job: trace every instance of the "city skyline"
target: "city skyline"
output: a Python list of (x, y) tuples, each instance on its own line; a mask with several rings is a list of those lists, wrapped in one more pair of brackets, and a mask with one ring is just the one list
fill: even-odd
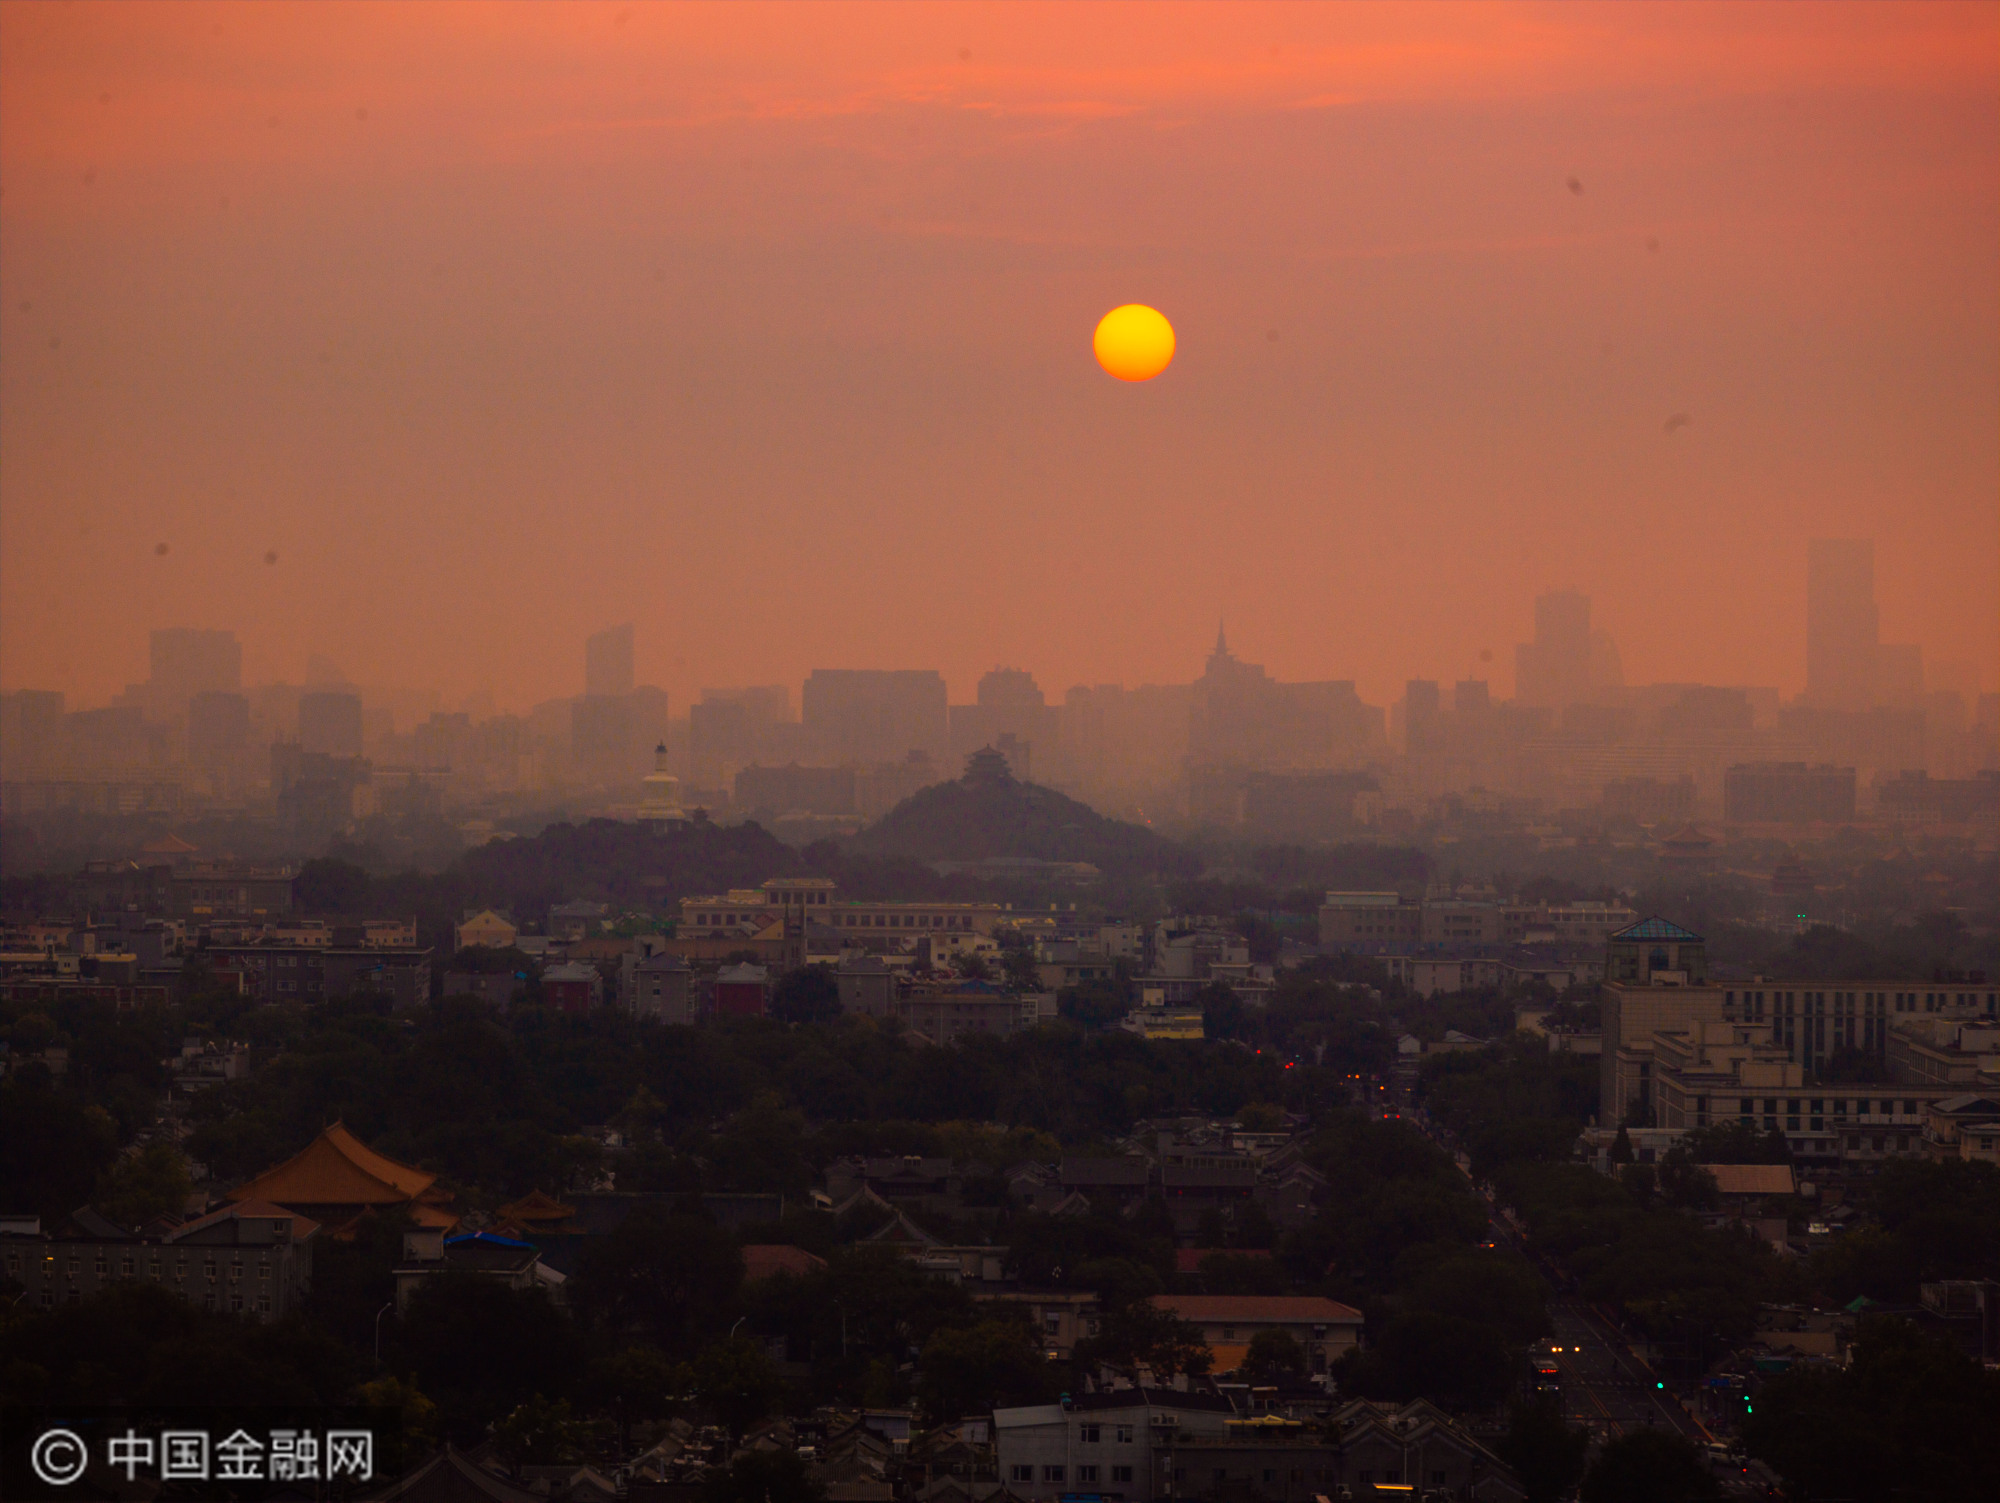
[[(774, 681), (803, 687), (816, 674), (858, 671), (936, 673), (943, 678), (950, 704), (970, 704), (979, 681), (996, 672), (1024, 673), (1054, 703), (1070, 688), (1145, 687), (1145, 682), (1114, 677), (1063, 684), (999, 652), (987, 665), (957, 680), (933, 663), (813, 663), (789, 681), (749, 663), (733, 664), (734, 676), (672, 692), (634, 664), (645, 661), (645, 634), (631, 621), (589, 632), (578, 642), (575, 681), (535, 700), (504, 700), (483, 685), (473, 688), (426, 683), (362, 683), (323, 653), (310, 653), (303, 673), (259, 676), (244, 664), (270, 659), (227, 628), (160, 625), (150, 628), (151, 679), (135, 678), (102, 701), (122, 702), (138, 691), (151, 719), (183, 716), (192, 688), (178, 683), (190, 671), (181, 661), (220, 651), (229, 661), (230, 683), (201, 681), (200, 688), (342, 688), (407, 698), (428, 696), (438, 707), (514, 714), (577, 697), (626, 696), (639, 687), (667, 693), (683, 720), (690, 704), (743, 693)], [(1792, 671), (1771, 682), (1725, 678), (1726, 686), (1776, 692), (1785, 699), (1845, 710), (1910, 701), (1925, 693), (1958, 693), (1972, 701), (1989, 690), (1971, 659), (1927, 652), (1923, 643), (1893, 644), (1881, 642), (1881, 612), (1874, 591), (1874, 540), (1814, 538), (1810, 541), (1807, 597), (1800, 614), (1801, 653)], [(1594, 616), (1601, 603), (1586, 591), (1556, 587), (1533, 596), (1530, 622), (1521, 640), (1461, 655), (1472, 661), (1459, 675), (1416, 674), (1385, 684), (1373, 696), (1358, 674), (1343, 675), (1365, 701), (1389, 704), (1412, 682), (1485, 684), (1494, 699), (1559, 709), (1598, 690), (1649, 682), (1625, 675), (1623, 646)], [(1829, 595), (1812, 583), (1828, 557), (1843, 560), (1850, 576)], [(1178, 685), (1193, 678), (1204, 652), (1155, 682)], [(6, 683), (0, 691), (49, 690), (54, 685)], [(1254, 650), (1269, 658), (1282, 643), (1259, 643)], [(71, 699), (68, 709), (91, 708), (101, 700)], [(1651, 682), (1703, 683), (1698, 677), (1676, 677)], [(1217, 619), (1217, 633), (1227, 634), (1227, 617)], [(1847, 677), (1817, 683), (1840, 671)], [(1865, 669), (1846, 660), (1866, 659)]]
[[(448, 686), (519, 708), (574, 690), (574, 643), (611, 622), (638, 624), (636, 675), (684, 703), (705, 684), (802, 679), (816, 665), (938, 666), (959, 696), (996, 660), (1033, 663), (1046, 685), (1176, 681), (1224, 617), (1282, 680), (1352, 677), (1379, 704), (1407, 678), (1507, 680), (1537, 592), (1580, 589), (1623, 650), (1626, 678), (1803, 685), (1806, 539), (1874, 536), (1882, 633), (1997, 683), (2000, 413), (1991, 250), (2000, 210), (1990, 8), (1162, 9), (1144, 29), (1095, 11), (785, 11), (750, 29), (702, 8), (221, 8), (84, 6), (0, 12), (0, 237), (0, 683), (100, 702), (142, 675), (144, 630), (159, 623), (237, 630), (251, 681), (300, 680), (317, 654), (363, 684)], [(1088, 348), (1094, 319), (1132, 299), (1158, 303), (1182, 338), (1173, 369), (1141, 388), (1111, 390)]]

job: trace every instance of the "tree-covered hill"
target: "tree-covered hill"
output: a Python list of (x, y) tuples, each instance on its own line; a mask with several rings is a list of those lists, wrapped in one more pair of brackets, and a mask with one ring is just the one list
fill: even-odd
[(1114, 820), (1056, 791), (1011, 777), (997, 753), (976, 755), (964, 778), (931, 786), (911, 796), (846, 845), (859, 854), (929, 861), (973, 861), (1007, 857), (1093, 864), (1113, 877), (1191, 875), (1201, 868), (1198, 856), (1144, 827)]
[(450, 943), (450, 927), (466, 908), (494, 907), (538, 923), (549, 906), (579, 898), (607, 903), (614, 910), (668, 913), (685, 896), (756, 886), (770, 877), (796, 874), (806, 869), (800, 854), (754, 823), (722, 827), (700, 819), (657, 834), (643, 825), (595, 819), (579, 825), (552, 824), (533, 837), (491, 843), (466, 852), (443, 872), (372, 876), (359, 866), (337, 859), (312, 860), (302, 867), (294, 896), (300, 911), (315, 914), (415, 914), (422, 943), (442, 949)]

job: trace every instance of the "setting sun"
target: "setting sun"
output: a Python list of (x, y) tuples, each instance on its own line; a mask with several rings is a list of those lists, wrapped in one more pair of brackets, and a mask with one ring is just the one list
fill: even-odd
[(1129, 304), (1114, 309), (1101, 319), (1094, 334), (1094, 351), (1105, 371), (1122, 380), (1133, 382), (1148, 380), (1160, 374), (1172, 361), (1176, 346), (1174, 329), (1160, 312), (1143, 304)]

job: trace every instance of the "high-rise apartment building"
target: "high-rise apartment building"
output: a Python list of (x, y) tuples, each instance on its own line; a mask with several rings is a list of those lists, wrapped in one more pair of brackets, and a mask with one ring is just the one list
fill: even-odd
[(358, 695), (337, 691), (320, 691), (302, 694), (299, 701), (299, 748), (307, 754), (318, 753), (338, 757), (360, 757), (364, 743), (362, 701)]
[(1439, 741), (1442, 706), (1440, 687), (1436, 680), (1408, 680), (1402, 707), (1403, 731), (1406, 750), (1414, 756), (1436, 749)]
[(1724, 783), (1725, 818), (1732, 823), (1850, 823), (1856, 816), (1856, 768), (1820, 764), (1761, 762), (1733, 765), (1726, 771)]
[(1043, 694), (1031, 673), (1020, 669), (996, 668), (983, 675), (978, 686), (975, 704), (950, 707), (951, 750), (953, 765), (986, 746), (998, 747), (1005, 738), (1015, 750), (1010, 760), (1028, 758), (1038, 746), (1046, 758), (1054, 751), (1056, 713), (1047, 705)]
[(596, 633), (587, 639), (585, 654), (585, 693), (592, 697), (622, 696), (631, 694), (635, 686), (634, 650), (634, 629), (632, 623), (625, 623)]
[(61, 692), (24, 690), (0, 695), (0, 774), (13, 781), (52, 775), (61, 769), (66, 750), (65, 697)]
[(1359, 764), (1379, 726), (1362, 706), (1352, 681), (1281, 682), (1273, 679), (1262, 666), (1239, 659), (1229, 649), (1221, 628), (1203, 675), (1193, 683), (1189, 730), (1189, 754), (1192, 765), (1269, 772), (1320, 770)]
[(944, 680), (935, 670), (841, 670), (815, 669), (804, 684), (801, 698), (803, 727), (808, 748), (816, 758), (863, 763), (901, 762), (914, 750), (942, 760), (949, 744), (947, 692)]
[(1865, 539), (1814, 539), (1809, 542), (1807, 594), (1807, 696), (1815, 705), (1826, 708), (1865, 710), (1875, 703), (1879, 666), (1879, 614), (1875, 599), (1873, 543)]
[(171, 719), (184, 713), (192, 696), (204, 692), (236, 693), (242, 686), (242, 650), (233, 631), (167, 627), (150, 632), (150, 681), (147, 687), (148, 707), (154, 715)]
[(601, 786), (626, 781), (644, 747), (643, 734), (637, 722), (635, 697), (628, 695), (589, 695), (571, 702), (571, 752), (576, 771), (586, 782)]
[(207, 765), (242, 756), (249, 747), (251, 735), (249, 703), (243, 694), (220, 691), (203, 691), (192, 696), (188, 705), (187, 746), (189, 760), (198, 765)]
[(1592, 684), (1592, 658), (1591, 603), (1589, 597), (1575, 591), (1551, 591), (1535, 600), (1535, 640), (1516, 647), (1516, 700), (1524, 705), (1558, 709), (1587, 698)]

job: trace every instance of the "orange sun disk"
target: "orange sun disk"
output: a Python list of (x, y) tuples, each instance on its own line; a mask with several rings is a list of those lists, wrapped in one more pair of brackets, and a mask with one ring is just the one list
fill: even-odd
[(1096, 328), (1093, 345), (1098, 362), (1110, 374), (1129, 383), (1150, 380), (1165, 370), (1175, 356), (1176, 340), (1171, 324), (1156, 310), (1143, 304), (1127, 304), (1114, 309), (1102, 317)]

